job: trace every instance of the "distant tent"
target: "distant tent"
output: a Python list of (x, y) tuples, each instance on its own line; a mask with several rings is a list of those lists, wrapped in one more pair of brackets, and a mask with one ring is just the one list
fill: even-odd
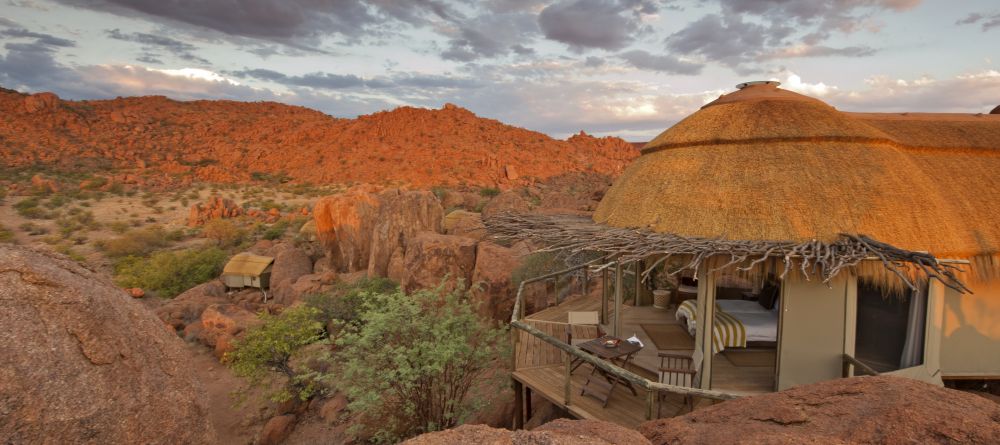
[(1000, 105), (999, 105), (993, 109), (989, 114), (1000, 114)]
[(248, 287), (254, 287), (262, 289), (268, 288), (271, 271), (274, 259), (271, 257), (256, 255), (244, 252), (236, 255), (230, 259), (224, 268), (223, 273), (221, 278), (227, 287), (237, 288)]

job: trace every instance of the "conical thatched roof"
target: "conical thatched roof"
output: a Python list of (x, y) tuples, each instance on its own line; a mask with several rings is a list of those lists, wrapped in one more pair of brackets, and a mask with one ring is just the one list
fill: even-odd
[(643, 148), (643, 155), (631, 164), (605, 196), (594, 214), (594, 222), (614, 227), (640, 228), (687, 237), (733, 240), (834, 241), (842, 234), (859, 234), (912, 251), (927, 251), (940, 258), (986, 259), (987, 267), (996, 269), (995, 257), (1000, 251), (1000, 116), (980, 114), (867, 114), (841, 112), (819, 100), (777, 88), (774, 83), (752, 85), (723, 96), (662, 133)]

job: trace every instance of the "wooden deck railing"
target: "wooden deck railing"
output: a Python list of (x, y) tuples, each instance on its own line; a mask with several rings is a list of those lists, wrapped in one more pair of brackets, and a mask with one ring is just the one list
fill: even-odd
[(856, 371), (860, 371), (865, 375), (876, 376), (880, 375), (880, 373), (851, 355), (845, 353), (842, 357), (843, 363), (842, 377), (847, 377), (851, 376), (851, 368), (853, 367)]
[[(559, 334), (551, 329), (546, 332), (533, 325), (539, 321), (524, 320), (524, 291), (526, 286), (537, 282), (550, 280), (559, 276), (584, 270), (583, 286), (585, 294), (589, 280), (589, 268), (596, 263), (607, 258), (602, 258), (587, 263), (523, 281), (519, 285), (511, 318), (513, 355), (512, 367), (515, 372), (524, 361), (518, 359), (518, 344), (522, 342), (522, 337), (517, 331), (531, 335), (533, 341), (540, 341), (562, 352), (562, 363), (565, 368), (564, 377), (565, 392), (563, 401), (565, 406), (571, 405), (571, 378), (570, 365), (576, 358), (607, 373), (630, 383), (638, 389), (646, 389), (646, 419), (652, 419), (658, 393), (666, 393), (717, 400), (728, 400), (740, 397), (739, 395), (718, 391), (671, 385), (649, 380), (641, 376), (588, 353), (552, 334)], [(542, 354), (546, 365), (556, 364), (553, 356)]]

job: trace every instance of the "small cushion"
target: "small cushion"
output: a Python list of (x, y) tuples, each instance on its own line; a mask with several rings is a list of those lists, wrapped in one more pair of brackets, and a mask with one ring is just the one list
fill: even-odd
[(773, 283), (769, 282), (764, 285), (758, 298), (758, 302), (764, 309), (771, 310), (774, 308), (778, 298), (780, 288)]

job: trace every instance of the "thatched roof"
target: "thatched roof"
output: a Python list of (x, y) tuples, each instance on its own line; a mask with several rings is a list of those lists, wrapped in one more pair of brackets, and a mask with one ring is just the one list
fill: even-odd
[(1000, 239), (1000, 115), (845, 113), (812, 98), (767, 85), (752, 85), (723, 96), (662, 133), (643, 148), (643, 155), (631, 164), (604, 197), (594, 215), (594, 222), (612, 227), (638, 228), (685, 237), (730, 240), (775, 240), (799, 242), (814, 240), (834, 245), (844, 234), (863, 235), (908, 251), (927, 251), (939, 258), (979, 259), (980, 273), (996, 272)]

